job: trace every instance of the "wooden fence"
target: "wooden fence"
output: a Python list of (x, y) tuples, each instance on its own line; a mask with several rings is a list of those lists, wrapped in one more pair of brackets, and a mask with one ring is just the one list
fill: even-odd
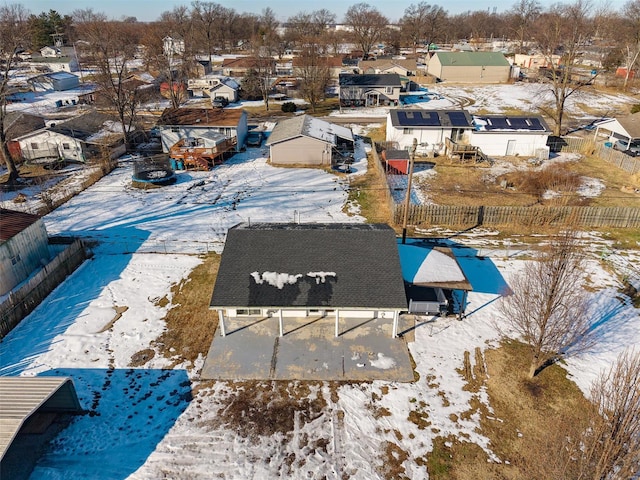
[[(446, 225), (459, 227), (488, 226), (494, 227), (519, 225), (531, 227), (540, 226), (559, 226), (569, 224), (586, 228), (604, 227), (615, 228), (640, 228), (640, 208), (634, 207), (555, 206), (466, 206), (444, 205), (410, 205), (408, 212), (408, 225)], [(596, 156), (632, 174), (640, 173), (640, 160), (595, 142), (591, 139), (563, 138), (550, 145), (553, 151), (570, 152)], [(403, 224), (404, 204), (394, 203), (389, 190), (388, 197), (392, 203), (393, 221), (396, 225)], [(380, 172), (385, 175), (379, 156), (374, 152), (375, 164)]]
[(17, 289), (10, 292), (6, 299), (0, 304), (0, 339), (4, 338), (19, 322), (35, 309), (48, 294), (52, 291), (88, 257), (81, 240), (75, 240), (40, 271)]
[(392, 195), (391, 188), (388, 183), (386, 179), (386, 169), (382, 162), (377, 150), (378, 143), (372, 142), (372, 146), (371, 151), (373, 158), (373, 164), (376, 170), (376, 172), (384, 181), (385, 188), (384, 190), (385, 198), (389, 207), (390, 211), (393, 215), (395, 210), (398, 206), (395, 202)]
[[(531, 227), (540, 226), (557, 226), (569, 224), (582, 227), (640, 228), (640, 209), (632, 207), (546, 206), (533, 206), (529, 207), (515, 206), (461, 206), (439, 205), (409, 205), (408, 222), (412, 225), (447, 225), (465, 227), (482, 226), (494, 226), (519, 225)], [(404, 211), (404, 205), (396, 204), (394, 210), (394, 223), (398, 225), (402, 223)]]

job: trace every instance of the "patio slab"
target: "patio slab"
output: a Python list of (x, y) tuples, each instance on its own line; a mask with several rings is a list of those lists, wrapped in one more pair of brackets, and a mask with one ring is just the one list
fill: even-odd
[[(227, 333), (223, 338), (217, 330), (201, 373), (201, 379), (232, 380), (283, 380), (360, 381), (382, 380), (404, 382), (415, 381), (410, 357), (405, 338), (391, 338), (392, 319), (373, 319), (353, 318), (340, 320), (340, 335), (335, 337), (335, 319), (330, 317), (284, 318), (284, 335), (279, 337), (278, 318), (273, 318), (239, 320), (229, 319), (225, 322)], [(410, 329), (414, 319), (401, 317), (399, 327), (400, 332)]]

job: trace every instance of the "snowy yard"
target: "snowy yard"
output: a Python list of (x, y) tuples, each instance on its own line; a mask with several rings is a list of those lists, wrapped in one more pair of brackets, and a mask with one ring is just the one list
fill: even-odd
[[(164, 317), (174, 305), (172, 287), (186, 279), (203, 260), (196, 254), (222, 250), (227, 229), (240, 222), (362, 222), (365, 218), (345, 212), (350, 176), (366, 172), (365, 146), (359, 142), (352, 175), (340, 176), (316, 169), (276, 168), (267, 163), (265, 149), (249, 149), (209, 172), (181, 171), (175, 185), (145, 191), (131, 187), (132, 163), (127, 161), (106, 177), (44, 218), (49, 235), (74, 235), (97, 241), (93, 255), (0, 343), (0, 375), (67, 375), (73, 378), (82, 406), (92, 413), (77, 417), (55, 440), (33, 471), (32, 479), (94, 478), (267, 479), (381, 479), (385, 449), (392, 444), (408, 478), (428, 478), (425, 462), (419, 460), (432, 451), (435, 437), (451, 436), (478, 444), (493, 462), (505, 462), (490, 450), (488, 438), (479, 433), (479, 415), (468, 415), (473, 397), (487, 405), (487, 392), (471, 393), (460, 373), (465, 353), (498, 344), (496, 303), (512, 275), (522, 268), (529, 249), (516, 239), (495, 240), (496, 232), (481, 232), (480, 236), (443, 232), (459, 244), (460, 263), (472, 286), (466, 319), (419, 317), (408, 344), (420, 379), (413, 383), (374, 382), (358, 384), (335, 384), (327, 382), (207, 382), (198, 379), (205, 352), (194, 363), (157, 354), (141, 366), (131, 367), (133, 354), (153, 346), (166, 327)], [(567, 361), (570, 377), (586, 392), (592, 380), (626, 347), (640, 344), (640, 315), (619, 292), (621, 274), (629, 273), (639, 289), (639, 251), (620, 251), (595, 234), (584, 237), (591, 254), (583, 280), (598, 308), (602, 340), (594, 351)], [(492, 86), (474, 88), (473, 110), (497, 105), (522, 107), (522, 96), (536, 97), (531, 85), (514, 85), (511, 91)], [(466, 88), (439, 86), (433, 88), (444, 95), (419, 106), (449, 109), (471, 96)], [(579, 99), (598, 108), (631, 101), (629, 97)], [(12, 209), (15, 205), (7, 193), (0, 204)], [(23, 208), (37, 201), (37, 192), (32, 191)], [(289, 396), (298, 400), (294, 405), (279, 401)], [(414, 420), (428, 417), (429, 429)], [(115, 312), (127, 307), (118, 319)], [(270, 428), (251, 429), (260, 424)]]
[[(251, 149), (211, 172), (181, 172), (177, 185), (147, 191), (131, 188), (131, 165), (125, 164), (44, 219), (50, 234), (71, 234), (100, 241), (93, 256), (0, 343), (0, 375), (67, 375), (73, 377), (82, 405), (92, 413), (77, 418), (59, 435), (37, 465), (32, 479), (84, 478), (221, 478), (232, 479), (305, 478), (381, 479), (382, 452), (388, 445), (410, 454), (403, 464), (407, 478), (428, 478), (425, 464), (416, 460), (432, 450), (434, 437), (451, 435), (480, 445), (494, 461), (503, 461), (490, 451), (487, 438), (478, 433), (478, 415), (465, 416), (474, 395), (486, 404), (486, 393), (469, 393), (459, 372), (466, 352), (496, 344), (496, 302), (512, 274), (522, 267), (527, 246), (471, 237), (459, 237), (462, 268), (473, 286), (464, 322), (449, 318), (419, 318), (409, 346), (420, 378), (416, 383), (373, 382), (361, 384), (241, 382), (202, 382), (198, 376), (204, 353), (193, 363), (156, 355), (140, 367), (131, 367), (132, 355), (153, 345), (165, 328), (163, 317), (173, 305), (171, 287), (186, 278), (202, 260), (192, 253), (221, 248), (227, 228), (241, 221), (288, 221), (317, 222), (364, 221), (343, 212), (349, 179), (313, 169), (275, 168), (268, 165), (260, 149)], [(626, 346), (640, 343), (638, 311), (619, 300), (619, 280), (606, 271), (596, 255), (610, 245), (592, 236), (593, 254), (584, 278), (606, 321), (599, 349), (570, 361), (568, 367), (573, 379), (586, 391), (591, 380)], [(640, 260), (637, 252), (615, 252), (609, 258), (628, 268)], [(362, 145), (354, 170), (364, 172)], [(165, 245), (170, 254), (141, 253)], [(429, 430), (415, 421), (416, 415), (430, 420)], [(298, 399), (295, 405), (278, 402), (289, 395)], [(116, 307), (128, 307), (115, 322)], [(170, 302), (164, 306), (157, 300), (166, 296)], [(270, 428), (251, 429), (260, 424)]]

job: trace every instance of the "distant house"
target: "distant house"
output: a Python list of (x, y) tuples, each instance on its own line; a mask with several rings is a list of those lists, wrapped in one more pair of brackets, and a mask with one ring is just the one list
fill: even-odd
[(402, 77), (413, 76), (417, 74), (417, 61), (414, 59), (393, 59), (364, 60), (360, 60), (358, 64), (359, 71), (364, 74), (381, 74), (396, 73)]
[(234, 142), (236, 146), (236, 151), (240, 151), (244, 146), (248, 130), (247, 114), (244, 110), (238, 109), (203, 108), (188, 108), (168, 108), (162, 114), (156, 125), (160, 132), (163, 151), (167, 153), (181, 139), (200, 137), (208, 132), (217, 132), (223, 134), (228, 139)]
[(230, 103), (238, 101), (240, 85), (235, 79), (229, 77), (212, 75), (208, 75), (201, 78), (193, 79), (189, 79), (187, 88), (191, 95), (195, 97), (225, 97)]
[(603, 138), (608, 141), (615, 142), (621, 140), (628, 145), (640, 142), (640, 112), (628, 115), (604, 120), (596, 124), (595, 139), (598, 140)]
[(32, 86), (35, 91), (45, 91), (47, 90), (62, 91), (73, 89), (79, 87), (79, 77), (71, 73), (64, 71), (59, 71), (57, 72), (47, 73), (35, 76), (28, 79), (28, 83)]
[(352, 131), (347, 127), (336, 125), (308, 115), (303, 115), (296, 117), (279, 121), (274, 128), (268, 139), (267, 146), (269, 146), (271, 163), (276, 165), (300, 164), (305, 165), (328, 166), (344, 159), (348, 152), (353, 152), (354, 142)]
[(168, 57), (176, 55), (182, 55), (185, 50), (185, 44), (184, 39), (176, 36), (171, 36), (169, 35), (163, 38), (163, 49), (164, 55)]
[(39, 56), (32, 56), (30, 62), (31, 68), (37, 71), (66, 72), (74, 72), (79, 70), (79, 64), (73, 47), (53, 47), (48, 46), (41, 48)]
[[(327, 68), (329, 72), (329, 76), (333, 79), (337, 78), (343, 70), (343, 58), (339, 56), (331, 56), (329, 57), (322, 57), (318, 59), (318, 65), (322, 68)], [(293, 76), (301, 77), (303, 74), (305, 60), (300, 57), (294, 57), (292, 61), (292, 68)]]
[(514, 65), (527, 69), (551, 68), (559, 66), (561, 58), (561, 55), (554, 55), (550, 58), (544, 55), (539, 54), (535, 55), (521, 54), (515, 54), (514, 59)]
[(409, 109), (392, 109), (388, 112), (386, 127), (386, 141), (395, 143), (398, 149), (411, 149), (414, 137), (417, 141), (417, 154), (440, 153), (444, 150), (446, 138), (456, 142), (462, 141), (468, 133), (474, 129), (472, 118), (466, 110), (431, 110)]
[(407, 304), (395, 233), (389, 226), (377, 224), (250, 224), (243, 223), (229, 229), (209, 308), (218, 310), (220, 333), (226, 336), (225, 323), (227, 318), (245, 319), (249, 323), (263, 317), (276, 316), (280, 319), (280, 336), (283, 336), (283, 324), (286, 317), (328, 316), (336, 321), (335, 335), (339, 336), (340, 324), (349, 325), (349, 319), (388, 318), (393, 324), (393, 336), (397, 336), (399, 313), (407, 310)]
[(276, 61), (272, 58), (260, 57), (240, 57), (236, 58), (224, 58), (222, 65), (222, 69), (223, 75), (232, 77), (243, 76), (250, 70), (259, 70), (262, 72), (266, 72), (271, 75), (275, 74)]
[(89, 112), (58, 123), (50, 123), (49, 127), (23, 135), (15, 139), (19, 144), (20, 154), (27, 161), (44, 161), (58, 159), (83, 162), (100, 156), (107, 152), (111, 158), (117, 158), (126, 151), (123, 138), (122, 125), (110, 115), (97, 112)]
[(340, 105), (346, 107), (370, 107), (398, 105), (402, 85), (398, 74), (339, 74), (339, 93)]
[(15, 141), (15, 139), (41, 129), (45, 128), (45, 121), (43, 117), (34, 115), (20, 111), (7, 112), (4, 122), (5, 128), (5, 133), (9, 150), (13, 159), (17, 160), (22, 158), (19, 142)]
[(510, 79), (511, 65), (503, 54), (499, 52), (445, 52), (437, 51), (431, 58), (428, 64), (427, 73), (437, 78), (441, 81), (471, 83), (505, 83)]
[(522, 115), (518, 116), (512, 115), (473, 115), (474, 128), (471, 132), (469, 140), (470, 144), (481, 149), (485, 155), (506, 156), (514, 155), (537, 156), (544, 155), (546, 159), (548, 155), (547, 141), (551, 131), (543, 118), (538, 115)]
[(47, 263), (51, 257), (48, 246), (48, 237), (44, 223), (40, 217), (32, 214), (4, 209), (0, 209), (0, 295), (4, 295), (30, 276), (35, 271)]

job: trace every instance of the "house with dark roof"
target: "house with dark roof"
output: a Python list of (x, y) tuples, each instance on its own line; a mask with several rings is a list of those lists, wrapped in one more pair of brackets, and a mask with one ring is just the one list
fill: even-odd
[(340, 105), (343, 107), (371, 107), (397, 105), (399, 101), (402, 85), (400, 77), (397, 73), (375, 74), (352, 74), (344, 73), (339, 75), (339, 93)]
[(358, 68), (361, 73), (368, 74), (381, 74), (396, 73), (404, 77), (417, 75), (417, 62), (415, 58), (412, 59), (380, 58), (375, 60), (360, 60), (358, 64)]
[(548, 138), (552, 132), (543, 118), (538, 115), (473, 115), (473, 121), (474, 129), (470, 132), (469, 143), (478, 148), (486, 155), (495, 156), (509, 156), (513, 155), (536, 156), (542, 159), (547, 159), (549, 150), (547, 146)]
[(446, 138), (456, 143), (462, 141), (474, 127), (471, 115), (465, 110), (434, 110), (412, 109), (391, 109), (387, 115), (386, 134), (386, 141), (393, 143), (396, 149), (411, 149), (415, 137), (417, 145), (416, 153), (421, 155), (444, 152)]
[(505, 83), (510, 79), (511, 65), (502, 52), (444, 52), (438, 51), (430, 58), (427, 68), (427, 73), (435, 77), (441, 81), (469, 83)]
[(349, 319), (389, 318), (393, 325), (393, 337), (397, 335), (399, 314), (408, 308), (394, 229), (381, 224), (254, 224), (242, 223), (229, 229), (209, 307), (218, 311), (220, 334), (226, 336), (225, 321), (231, 316), (235, 320), (245, 318), (248, 324), (258, 318), (275, 316), (279, 319), (280, 335), (284, 332), (283, 323), (287, 317), (327, 316), (335, 319), (335, 333), (339, 337), (340, 325), (346, 325)]
[(0, 209), (0, 273), (0, 295), (4, 295), (29, 276), (37, 269), (42, 267), (51, 257), (48, 246), (48, 237), (43, 220), (38, 216), (22, 212), (5, 209)]
[(224, 135), (228, 141), (234, 144), (236, 151), (240, 151), (244, 146), (248, 130), (247, 114), (244, 110), (238, 109), (206, 108), (167, 108), (162, 114), (156, 125), (160, 133), (163, 150), (166, 153), (181, 140), (189, 138), (201, 138), (210, 133), (219, 133)]
[(17, 160), (22, 158), (19, 142), (15, 141), (14, 139), (41, 129), (45, 128), (45, 122), (44, 118), (21, 111), (12, 111), (7, 113), (4, 121), (6, 138), (8, 139), (7, 145), (13, 159)]
[(20, 148), (20, 154), (25, 160), (34, 161), (46, 161), (56, 159), (61, 159), (83, 162), (101, 155), (107, 150), (111, 158), (117, 158), (126, 151), (123, 138), (122, 125), (110, 115), (98, 112), (89, 112), (67, 120), (54, 123), (50, 123), (48, 127), (21, 136), (15, 139)]
[(354, 138), (350, 128), (338, 125), (307, 115), (302, 115), (277, 122), (266, 144), (270, 147), (270, 160), (273, 165), (289, 165), (296, 164), (307, 165), (328, 166), (345, 160), (354, 151)]

